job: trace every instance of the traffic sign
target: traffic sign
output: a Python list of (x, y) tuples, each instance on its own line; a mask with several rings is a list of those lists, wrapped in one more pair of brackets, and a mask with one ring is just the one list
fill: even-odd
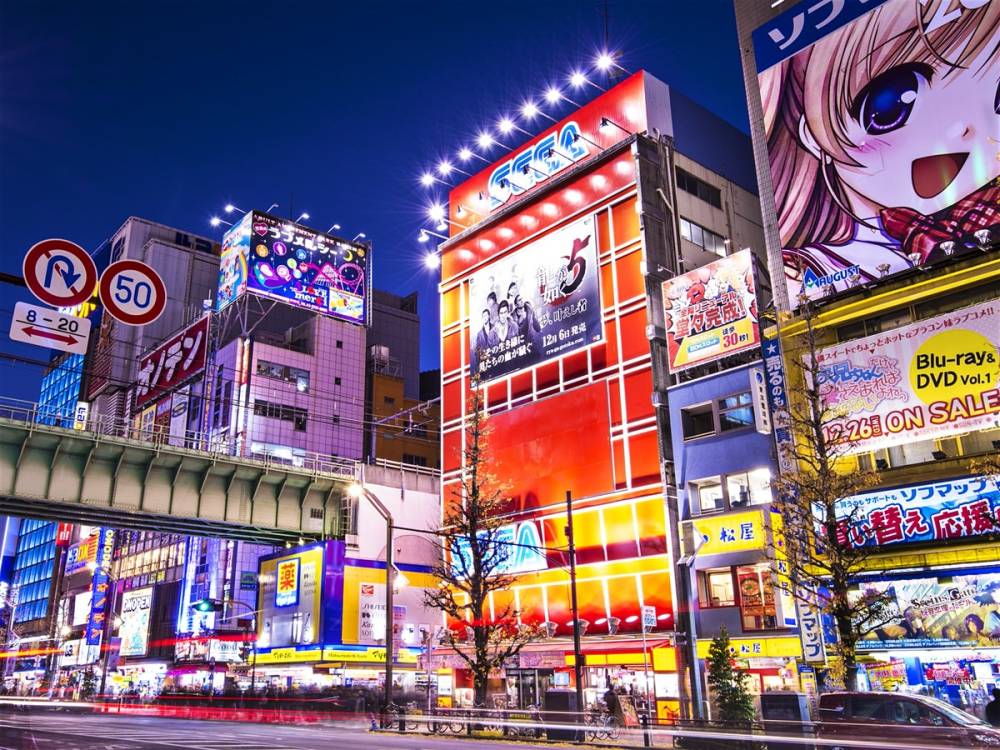
[(9, 335), (12, 340), (77, 354), (86, 354), (91, 327), (89, 320), (24, 302), (16, 302)]
[(92, 258), (82, 247), (68, 240), (52, 238), (41, 241), (30, 248), (23, 260), (22, 271), (25, 283), (34, 296), (42, 302), (57, 307), (70, 307), (78, 305), (88, 300), (98, 282), (97, 268)]
[(127, 325), (146, 325), (156, 320), (164, 310), (167, 298), (165, 284), (157, 272), (150, 266), (137, 260), (125, 259), (111, 264), (101, 277), (99, 295), (105, 310), (114, 318)]
[(646, 630), (655, 629), (657, 616), (655, 607), (650, 605), (643, 605), (641, 609), (642, 611), (642, 627)]

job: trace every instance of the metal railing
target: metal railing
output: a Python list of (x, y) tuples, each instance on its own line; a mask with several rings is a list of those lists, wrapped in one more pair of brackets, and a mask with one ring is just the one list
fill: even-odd
[[(89, 415), (84, 421), (77, 423), (75, 416), (30, 401), (0, 397), (0, 418), (23, 423), (32, 427), (40, 426), (80, 433), (85, 436), (104, 436), (124, 439), (148, 445), (154, 448), (171, 447), (196, 451), (216, 458), (236, 460), (266, 467), (299, 469), (304, 472), (329, 474), (349, 480), (357, 480), (360, 476), (360, 463), (354, 460), (299, 449), (256, 451), (241, 455), (236, 438), (227, 434), (209, 433), (186, 430), (183, 435), (173, 435), (159, 427), (145, 428), (131, 420), (119, 419), (104, 415)], [(421, 468), (404, 465), (407, 469)]]

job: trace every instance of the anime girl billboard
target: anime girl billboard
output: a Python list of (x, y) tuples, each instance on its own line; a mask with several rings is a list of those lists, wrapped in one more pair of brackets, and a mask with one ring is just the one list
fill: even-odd
[(1000, 0), (828, 0), (816, 3), (801, 2), (754, 33), (766, 138), (789, 299), (794, 307), (799, 296), (820, 297), (962, 253), (996, 246), (1000, 235)]

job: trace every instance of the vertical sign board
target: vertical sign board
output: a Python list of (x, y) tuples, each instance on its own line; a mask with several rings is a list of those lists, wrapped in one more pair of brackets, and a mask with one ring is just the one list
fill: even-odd
[[(794, 308), (800, 295), (817, 299), (862, 286), (879, 284), (908, 269), (946, 262), (995, 246), (999, 241), (1000, 166), (990, 134), (996, 135), (996, 79), (993, 56), (1000, 27), (995, 1), (842, 0), (838, 2), (797, 3), (752, 32), (774, 200), (788, 298)], [(953, 117), (960, 101), (965, 137)], [(973, 145), (965, 139), (973, 132), (981, 136)]]
[(112, 559), (112, 550), (115, 531), (111, 529), (100, 529), (98, 543), (97, 566), (94, 572), (92, 582), (92, 596), (90, 613), (85, 630), (85, 640), (88, 647), (101, 644), (105, 620), (110, 615), (109, 608), (109, 599), (111, 587), (110, 570)]
[(208, 328), (208, 316), (199, 319), (170, 338), (140, 359), (135, 390), (135, 411), (141, 411), (144, 407), (169, 393), (200, 373), (204, 368), (207, 356)]
[(794, 441), (792, 435), (790, 415), (788, 409), (788, 399), (783, 358), (780, 341), (777, 337), (770, 338), (765, 336), (762, 342), (762, 349), (773, 433), (776, 445), (779, 470), (782, 474), (795, 472)]
[(297, 605), (299, 600), (300, 558), (291, 558), (279, 562), (277, 568), (277, 576), (275, 602), (275, 607), (288, 607)]
[(141, 589), (125, 592), (122, 597), (120, 637), (120, 657), (132, 657), (145, 656), (148, 649), (148, 639), (153, 591), (152, 586)]

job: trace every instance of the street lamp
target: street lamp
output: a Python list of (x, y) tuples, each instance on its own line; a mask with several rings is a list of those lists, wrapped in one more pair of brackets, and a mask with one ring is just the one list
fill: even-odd
[(348, 494), (354, 498), (364, 497), (375, 509), (386, 523), (386, 544), (385, 548), (386, 566), (385, 607), (385, 678), (383, 706), (383, 727), (386, 722), (388, 708), (392, 701), (393, 641), (393, 605), (394, 583), (391, 579), (391, 572), (394, 568), (393, 559), (393, 537), (394, 523), (392, 515), (380, 499), (359, 482), (349, 485)]

